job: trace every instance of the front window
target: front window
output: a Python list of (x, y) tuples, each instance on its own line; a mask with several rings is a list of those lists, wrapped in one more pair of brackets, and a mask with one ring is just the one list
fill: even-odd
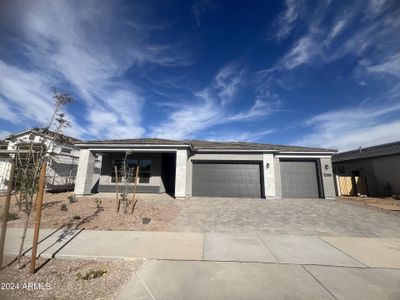
[[(127, 171), (131, 172), (132, 176), (132, 183), (135, 183), (136, 167), (139, 166), (139, 178), (138, 183), (149, 183), (151, 175), (151, 160), (126, 159)], [(124, 163), (123, 158), (119, 160), (114, 160), (112, 170), (112, 182), (116, 181), (115, 167), (117, 167), (118, 182), (124, 182), (125, 180), (123, 167)]]

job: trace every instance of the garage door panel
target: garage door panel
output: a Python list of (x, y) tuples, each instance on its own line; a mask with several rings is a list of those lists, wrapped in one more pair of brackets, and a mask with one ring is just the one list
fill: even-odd
[(261, 188), (260, 165), (254, 163), (250, 164), (238, 163), (195, 163), (193, 165), (193, 173), (192, 196), (199, 196), (222, 197), (246, 197), (261, 198)]
[(319, 198), (319, 192), (317, 170), (317, 165), (315, 161), (280, 161), (281, 174), (282, 182), (282, 193), (284, 197), (290, 197), (313, 198)]

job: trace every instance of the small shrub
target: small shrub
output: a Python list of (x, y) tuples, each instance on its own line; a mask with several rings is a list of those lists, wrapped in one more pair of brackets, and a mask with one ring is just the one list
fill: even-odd
[(63, 211), (68, 211), (67, 205), (65, 204), (61, 204), (60, 210)]
[(82, 218), (78, 215), (76, 215), (72, 217), (74, 218), (72, 219), (76, 220), (80, 220)]
[(67, 197), (69, 201), (70, 204), (77, 202), (74, 195), (71, 195)]
[(142, 218), (142, 223), (145, 224), (149, 224), (151, 220), (150, 218), (144, 217), (146, 218)]
[(102, 200), (98, 198), (95, 198), (96, 207), (99, 211), (99, 209), (102, 209), (101, 203), (102, 205)]
[(94, 271), (96, 270), (91, 270), (88, 272), (84, 275), (83, 276), (80, 272), (76, 274), (77, 278), (77, 280), (90, 280), (101, 277), (107, 273), (107, 270), (100, 270)]
[[(7, 221), (11, 221), (19, 219), (18, 213), (13, 212), (9, 212), (8, 214)], [(0, 216), (0, 220), (3, 220), (4, 218), (4, 212), (1, 212)]]

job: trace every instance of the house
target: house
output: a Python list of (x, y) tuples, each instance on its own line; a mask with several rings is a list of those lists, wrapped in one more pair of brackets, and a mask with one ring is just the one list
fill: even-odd
[[(334, 171), (338, 178), (347, 177), (351, 178), (353, 183), (350, 195), (351, 194), (355, 195), (360, 194), (365, 194), (376, 197), (387, 196), (391, 196), (395, 194), (400, 194), (400, 142), (396, 142), (364, 148), (360, 148), (355, 150), (339, 153), (333, 156), (332, 161), (333, 161)], [(355, 178), (362, 178), (365, 186), (365, 192), (361, 193)], [(338, 193), (340, 193), (340, 181), (338, 187)]]
[[(311, 198), (335, 198), (335, 192), (331, 161), (331, 157), (335, 150), (316, 148), (237, 142), (219, 142), (188, 140), (184, 141), (149, 138), (143, 139), (103, 140), (74, 143), (80, 150), (80, 155), (75, 188), (75, 195), (85, 195), (93, 193), (115, 193), (116, 185), (116, 178), (121, 178), (122, 163), (127, 152), (127, 164), (134, 168), (139, 164), (138, 193), (168, 193), (176, 198), (191, 197), (244, 197), (251, 198), (288, 197)], [(99, 179), (94, 179), (93, 168), (96, 158), (101, 158), (101, 169)], [(129, 187), (133, 190), (133, 183)]]
[[(58, 191), (73, 190), (75, 182), (75, 178), (78, 164), (79, 154), (79, 149), (74, 146), (74, 143), (80, 140), (64, 135), (58, 135), (52, 131), (47, 131), (46, 134), (42, 128), (34, 128), (6, 136), (3, 140), (1, 144), (3, 150), (8, 150), (12, 151), (24, 144), (30, 143), (32, 140), (34, 144), (40, 144), (43, 138), (48, 154), (51, 154), (47, 169), (47, 179), (46, 190), (53, 191)], [(7, 190), (7, 186), (11, 165), (11, 161), (13, 154), (6, 154), (2, 153), (0, 157), (0, 191), (3, 192)]]

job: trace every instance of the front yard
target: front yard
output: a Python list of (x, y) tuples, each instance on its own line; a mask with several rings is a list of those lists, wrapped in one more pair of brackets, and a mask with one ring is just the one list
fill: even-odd
[[(116, 199), (111, 197), (86, 197), (78, 198), (74, 200), (72, 191), (67, 193), (45, 193), (41, 223), (41, 228), (57, 228), (64, 226), (74, 229), (111, 230), (130, 230), (153, 231), (161, 231), (166, 229), (176, 217), (179, 214), (180, 208), (174, 205), (170, 205), (167, 200), (165, 203), (155, 203), (154, 201), (139, 197), (133, 214), (128, 213), (124, 214), (121, 208), (120, 212), (116, 212)], [(26, 214), (18, 209), (15, 198), (13, 195), (10, 211), (10, 213), (15, 220), (10, 220), (7, 226), (14, 227), (23, 227), (26, 218)], [(2, 212), (4, 204), (5, 197), (0, 197), (0, 209)], [(31, 215), (29, 223), (29, 227), (33, 227), (35, 217)], [(150, 223), (143, 222), (144, 217), (150, 219)]]
[[(132, 261), (114, 260), (91, 260), (85, 259), (81, 260), (59, 259), (55, 259), (48, 261), (40, 257), (37, 262), (38, 267), (43, 266), (36, 274), (32, 275), (27, 272), (27, 267), (18, 270), (18, 264), (14, 263), (9, 266), (0, 272), (0, 282), (1, 286), (0, 295), (2, 299), (31, 299), (35, 298), (56, 299), (114, 299), (122, 286), (140, 266), (143, 262), (140, 259)], [(28, 261), (28, 258), (22, 258), (22, 265)], [(7, 257), (6, 263), (14, 258), (12, 257)]]

